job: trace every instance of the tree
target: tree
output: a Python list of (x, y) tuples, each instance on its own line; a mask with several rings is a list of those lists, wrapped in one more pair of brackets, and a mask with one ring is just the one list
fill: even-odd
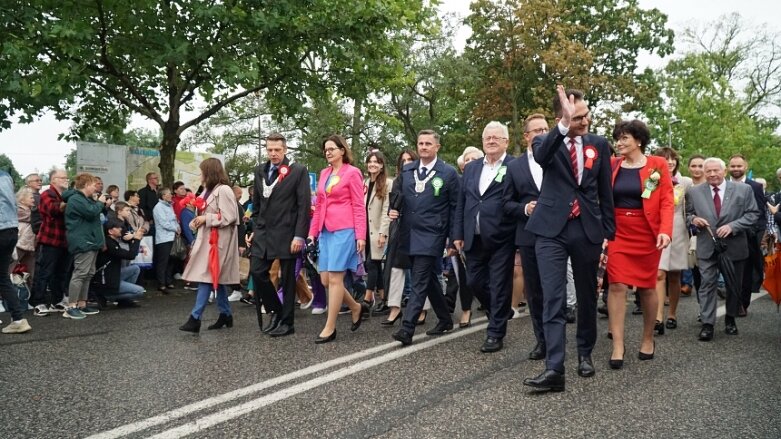
[(19, 188), (23, 186), (24, 182), (21, 175), (18, 172), (13, 164), (12, 160), (8, 156), (4, 154), (0, 154), (0, 170), (6, 171), (11, 177), (13, 179), (15, 188)]
[(549, 112), (551, 99), (557, 82), (584, 90), (593, 110), (604, 103), (602, 121), (609, 120), (621, 111), (631, 110), (648, 95), (636, 72), (638, 54), (645, 52), (666, 56), (673, 51), (673, 32), (666, 28), (666, 16), (656, 9), (645, 10), (639, 7), (637, 0), (594, 0), (586, 1), (564, 0), (551, 1), (547, 0), (478, 0), (471, 4), (472, 13), (467, 20), (473, 31), (465, 53), (473, 64), (481, 66), (482, 77), (474, 93), (476, 106), (472, 119), (480, 126), (492, 119), (510, 123), (512, 140), (516, 153), (520, 152), (521, 136), (521, 122), (526, 115), (535, 112)]
[[(68, 0), (7, 0), (0, 5), (0, 29), (4, 38), (0, 59), (0, 94), (8, 100), (0, 105), (0, 127), (8, 128), (10, 116), (20, 112), (22, 122), (30, 122), (47, 107), (63, 120), (77, 113), (93, 124), (118, 127), (133, 112), (156, 122), (163, 134), (160, 149), (160, 169), (164, 184), (171, 184), (176, 150), (183, 132), (216, 114), (221, 108), (260, 90), (289, 114), (300, 107), (308, 87), (326, 84), (351, 92), (368, 91), (387, 76), (398, 74), (399, 45), (392, 36), (406, 30), (415, 33), (431, 13), (419, 0), (327, 0), (256, 2), (248, 0), (204, 1), (139, 0), (133, 2), (102, 0), (87, 3)], [(182, 120), (182, 109), (193, 109), (199, 98), (207, 105), (190, 120)]]

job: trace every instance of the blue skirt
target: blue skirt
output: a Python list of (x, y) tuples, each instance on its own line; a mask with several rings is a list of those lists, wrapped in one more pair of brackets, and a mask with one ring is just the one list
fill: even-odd
[(359, 262), (359, 258), (356, 249), (356, 241), (354, 229), (350, 228), (331, 232), (324, 228), (319, 238), (319, 251), (318, 270), (322, 272), (326, 271), (337, 272), (348, 270), (356, 271)]

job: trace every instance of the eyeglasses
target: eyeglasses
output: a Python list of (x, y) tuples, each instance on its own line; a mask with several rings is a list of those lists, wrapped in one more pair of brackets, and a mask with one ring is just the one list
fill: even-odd
[(482, 140), (485, 142), (498, 142), (503, 140), (507, 140), (507, 138), (506, 137), (492, 136), (487, 136), (482, 138)]
[(33, 179), (31, 180), (28, 181), (32, 183), (35, 182), (42, 182), (42, 180), (40, 179)]
[(549, 131), (549, 129), (547, 128), (538, 128), (536, 129), (525, 131), (525, 133), (532, 133), (536, 135), (544, 133)]
[(590, 119), (590, 112), (587, 112), (585, 115), (574, 117), (570, 120), (574, 123), (578, 124), (582, 123), (583, 120), (587, 120)]
[(330, 147), (328, 148), (324, 148), (324, 153), (329, 154), (327, 153), (332, 153), (335, 151), (341, 149), (337, 147)]

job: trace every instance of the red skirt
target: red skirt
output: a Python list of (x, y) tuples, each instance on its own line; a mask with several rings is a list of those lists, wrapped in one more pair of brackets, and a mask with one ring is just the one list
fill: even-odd
[(615, 240), (608, 243), (608, 251), (607, 272), (610, 283), (621, 283), (639, 288), (655, 288), (659, 263), (662, 251), (656, 248), (657, 238), (649, 226), (642, 209), (633, 209), (615, 208), (616, 233)]

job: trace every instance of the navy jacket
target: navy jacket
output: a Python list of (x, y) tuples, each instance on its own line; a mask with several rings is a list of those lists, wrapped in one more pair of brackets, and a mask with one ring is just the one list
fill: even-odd
[[(496, 249), (513, 239), (516, 223), (504, 214), (502, 197), (504, 189), (507, 185), (507, 166), (514, 161), (514, 157), (507, 154), (501, 166), (505, 166), (504, 174), (499, 173), (481, 196), (479, 189), (479, 183), (484, 164), (484, 159), (472, 161), (465, 166), (462, 182), (462, 188), (457, 209), (455, 234), (452, 240), (464, 240), (464, 251), (471, 250), (477, 226), (477, 218), (479, 213), (480, 233), (482, 244), (489, 249)], [(500, 178), (501, 182), (496, 180)]]
[(568, 148), (564, 142), (565, 137), (556, 125), (549, 133), (535, 137), (533, 143), (534, 159), (542, 166), (544, 174), (540, 197), (533, 213), (527, 222), (526, 230), (540, 236), (552, 238), (559, 235), (567, 223), (569, 214), (577, 197), (580, 208), (580, 216), (587, 238), (594, 244), (602, 243), (604, 239), (612, 240), (615, 236), (615, 226), (612, 190), (611, 149), (606, 138), (590, 134), (583, 136), (583, 148), (593, 146), (597, 153), (591, 169), (584, 168), (581, 183), (577, 183), (572, 170)]
[(529, 218), (525, 212), (526, 205), (530, 202), (539, 199), (540, 192), (534, 181), (529, 164), (529, 154), (526, 153), (512, 161), (508, 166), (506, 178), (507, 182), (504, 186), (503, 201), (504, 214), (511, 219), (516, 225), (515, 236), (515, 244), (518, 246), (534, 246), (536, 235), (526, 230), (526, 225)]
[[(447, 239), (455, 236), (455, 218), (459, 195), (461, 190), (458, 175), (455, 169), (438, 158), (434, 167), (430, 172), (436, 172), (433, 179), (426, 184), (423, 192), (419, 193), (415, 191), (414, 173), (418, 172), (419, 160), (407, 164), (399, 175), (394, 181), (393, 191), (400, 194), (401, 210), (399, 239), (402, 252), (410, 256), (430, 256), (442, 258)], [(436, 196), (433, 183), (437, 179), (441, 179), (442, 186)]]

